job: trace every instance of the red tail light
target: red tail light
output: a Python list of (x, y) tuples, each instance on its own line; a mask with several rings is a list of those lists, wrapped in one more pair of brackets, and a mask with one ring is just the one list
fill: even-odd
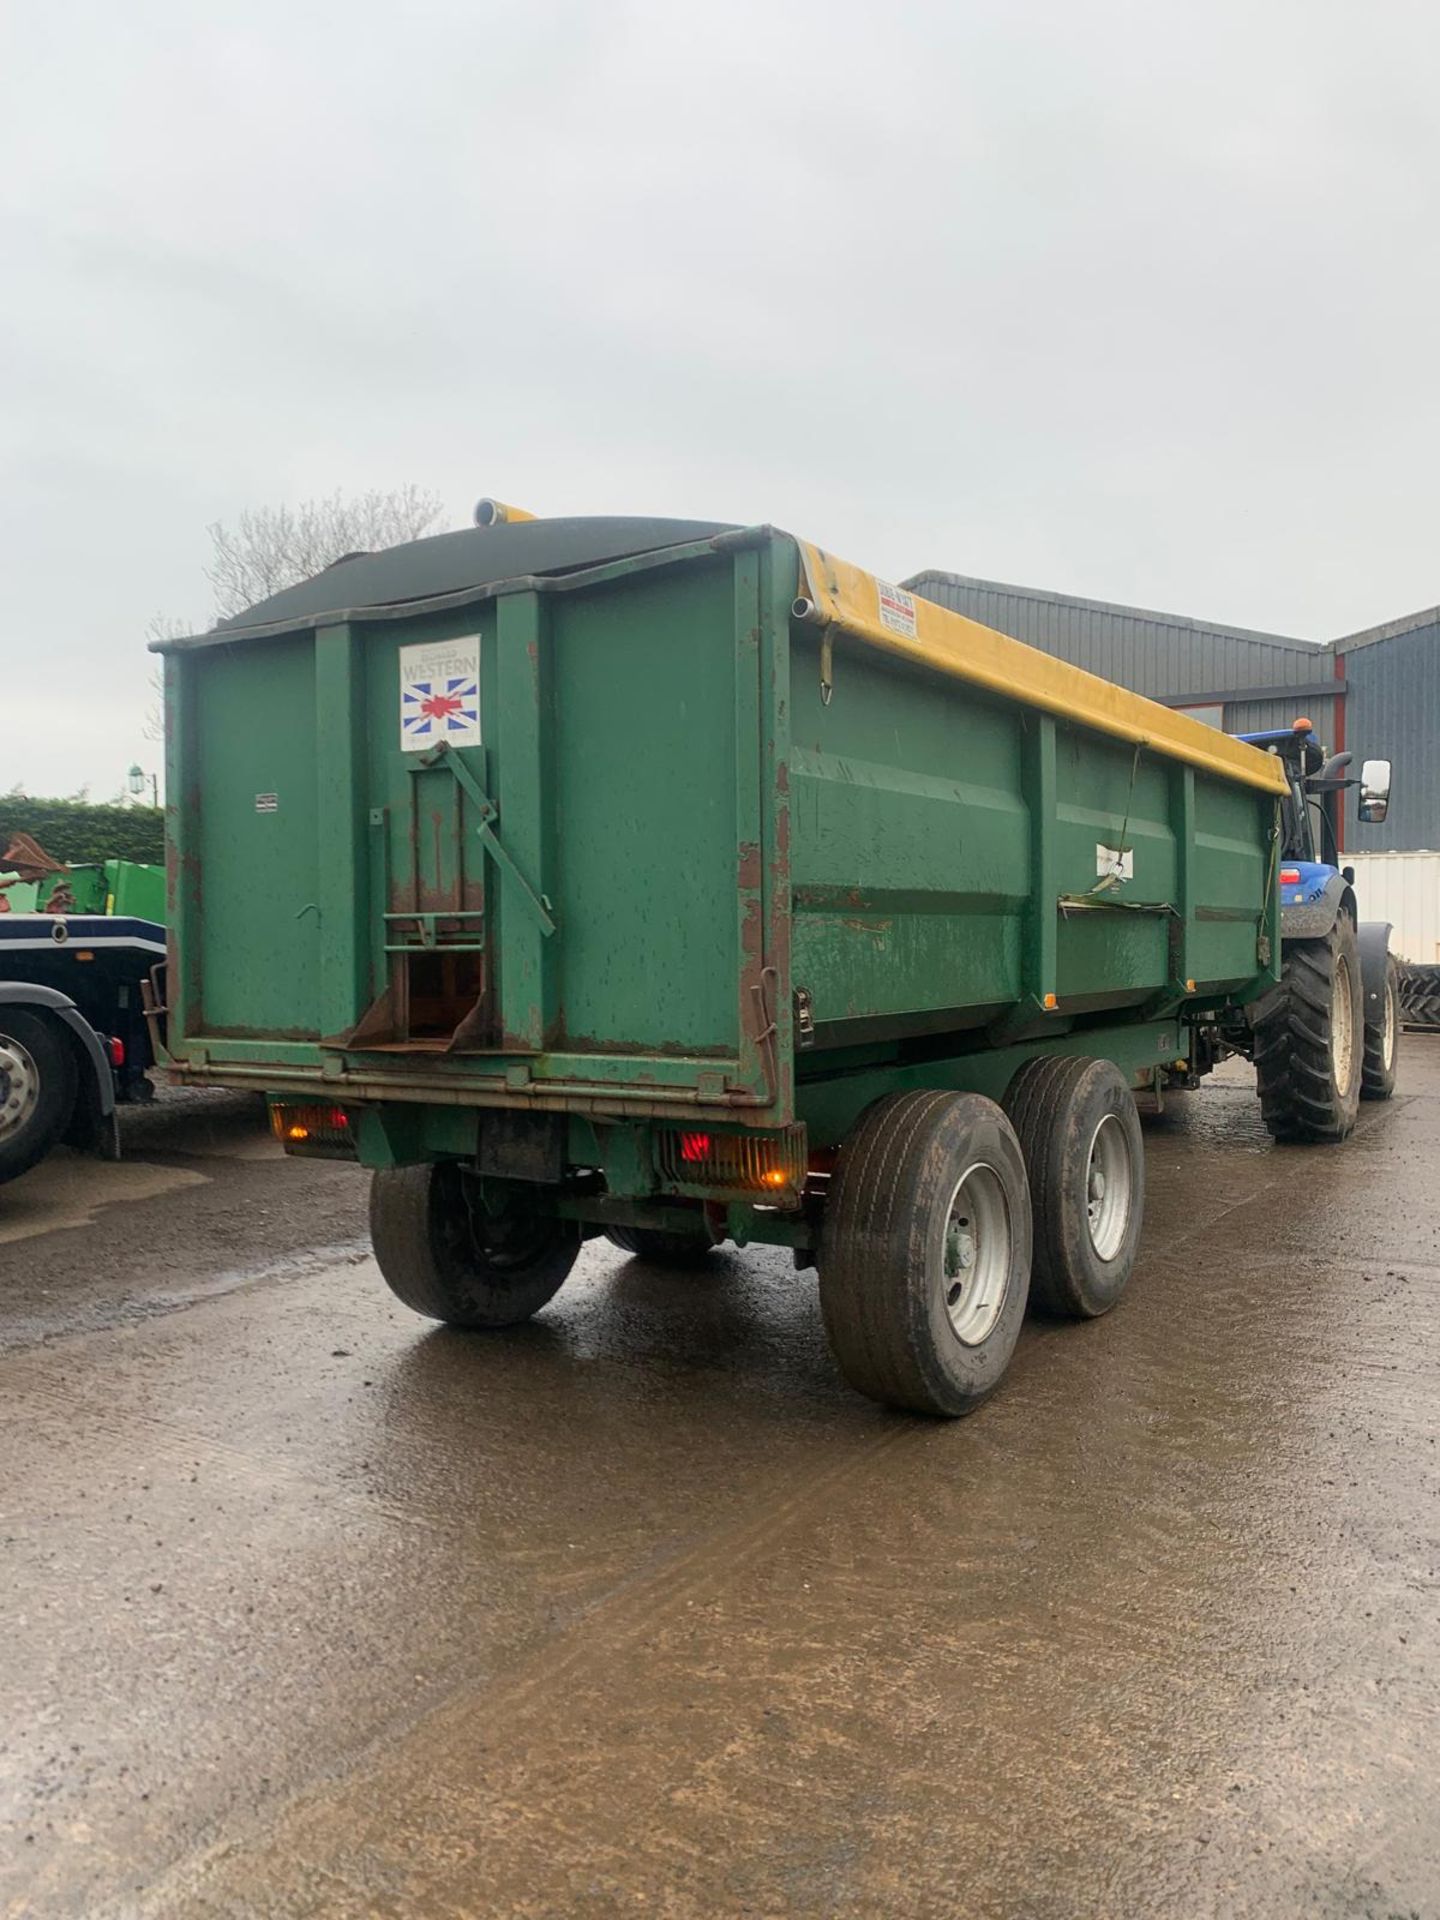
[(1298, 885), (1301, 880), (1301, 875), (1298, 869), (1293, 867), (1280, 868), (1279, 879), (1281, 885)]
[(125, 1044), (121, 1038), (111, 1037), (108, 1041), (108, 1050), (111, 1067), (118, 1069), (124, 1067), (126, 1056)]
[(314, 1157), (355, 1158), (355, 1144), (351, 1117), (346, 1110), (334, 1106), (276, 1101), (271, 1104), (270, 1115), (272, 1133), (288, 1153)]
[(720, 1134), (685, 1130), (657, 1129), (656, 1158), (663, 1182), (678, 1187), (777, 1200), (797, 1198), (803, 1189), (807, 1166), (806, 1128), (796, 1125), (780, 1133)]

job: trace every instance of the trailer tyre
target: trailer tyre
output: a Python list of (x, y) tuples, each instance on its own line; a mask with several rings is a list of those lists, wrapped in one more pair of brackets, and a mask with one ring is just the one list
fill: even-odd
[(642, 1260), (661, 1265), (694, 1266), (702, 1264), (713, 1249), (713, 1242), (698, 1233), (694, 1235), (657, 1229), (612, 1226), (605, 1229), (605, 1236), (617, 1249)]
[(1395, 957), (1387, 955), (1381, 1008), (1377, 1018), (1365, 1021), (1361, 1097), (1367, 1100), (1385, 1100), (1392, 1097), (1396, 1080), (1396, 1068), (1401, 1020), (1399, 993), (1399, 970)]
[(1029, 1061), (1014, 1077), (1004, 1103), (1023, 1151), (1032, 1198), (1034, 1237), (1031, 1300), (1044, 1311), (1059, 1316), (1094, 1319), (1117, 1303), (1133, 1271), (1144, 1216), (1144, 1142), (1135, 1101), (1125, 1077), (1112, 1063), (1094, 1058), (1048, 1056)]
[(50, 1018), (17, 1008), (0, 1007), (0, 1183), (16, 1178), (38, 1163), (60, 1139), (71, 1119), (76, 1101), (77, 1071), (75, 1055), (67, 1037)]
[(1274, 1138), (1281, 1142), (1337, 1142), (1348, 1136), (1358, 1115), (1363, 1057), (1363, 995), (1355, 924), (1341, 911), (1327, 936), (1284, 943), (1281, 987), (1262, 1012), (1254, 1027), (1254, 1059), (1264, 1122)]
[(994, 1390), (1006, 1370), (1022, 1325), (1030, 1283), (1031, 1209), (1023, 1159), (1012, 1126), (998, 1105), (978, 1095), (913, 1091), (886, 1097), (868, 1108), (842, 1146), (826, 1207), (819, 1254), (820, 1302), (831, 1349), (846, 1380), (870, 1399), (916, 1412), (951, 1417), (971, 1413)]
[(476, 1181), (455, 1162), (376, 1171), (370, 1194), (370, 1226), (376, 1260), (391, 1291), (415, 1312), (466, 1329), (498, 1329), (520, 1324), (546, 1305), (564, 1283), (580, 1249), (580, 1228), (577, 1222), (556, 1219), (521, 1203), (500, 1214), (484, 1210)]

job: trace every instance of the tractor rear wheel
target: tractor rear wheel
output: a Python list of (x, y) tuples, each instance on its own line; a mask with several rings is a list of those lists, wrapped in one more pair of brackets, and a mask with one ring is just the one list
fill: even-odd
[(1281, 987), (1265, 1005), (1254, 1027), (1254, 1059), (1264, 1122), (1277, 1142), (1340, 1142), (1352, 1131), (1358, 1114), (1364, 1049), (1363, 998), (1356, 928), (1348, 914), (1342, 912), (1325, 938), (1288, 941), (1283, 946)]

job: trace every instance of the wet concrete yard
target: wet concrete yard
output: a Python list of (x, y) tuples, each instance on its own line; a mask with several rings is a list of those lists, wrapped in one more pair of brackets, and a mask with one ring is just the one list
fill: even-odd
[(1343, 1150), (1272, 1148), (1242, 1074), (1147, 1125), (1149, 1215), (1140, 1273), (1115, 1315), (1084, 1327), (1031, 1323), (1002, 1393), (972, 1421), (940, 1426), (877, 1411), (841, 1386), (826, 1355), (812, 1280), (769, 1251), (723, 1256), (698, 1280), (591, 1246), (552, 1308), (519, 1335), (472, 1339), (433, 1330), (392, 1301), (363, 1252), (364, 1179), (349, 1167), (278, 1160), (245, 1102), (177, 1102), (134, 1116), (121, 1167), (59, 1159), (0, 1195), (0, 1915), (707, 1916), (1440, 1915), (1440, 1040), (1410, 1039), (1394, 1104), (1363, 1109), (1360, 1134)]

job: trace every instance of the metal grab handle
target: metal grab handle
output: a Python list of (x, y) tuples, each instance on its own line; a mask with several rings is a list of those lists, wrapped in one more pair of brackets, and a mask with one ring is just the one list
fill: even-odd
[(491, 856), (516, 887), (524, 904), (547, 938), (555, 933), (556, 925), (543, 898), (536, 895), (489, 824), (499, 818), (498, 810), (470, 773), (453, 755), (447, 743), (443, 742), (419, 757), (419, 764), (426, 767), (446, 764), (461, 791), (471, 800), (480, 815), (479, 837)]

